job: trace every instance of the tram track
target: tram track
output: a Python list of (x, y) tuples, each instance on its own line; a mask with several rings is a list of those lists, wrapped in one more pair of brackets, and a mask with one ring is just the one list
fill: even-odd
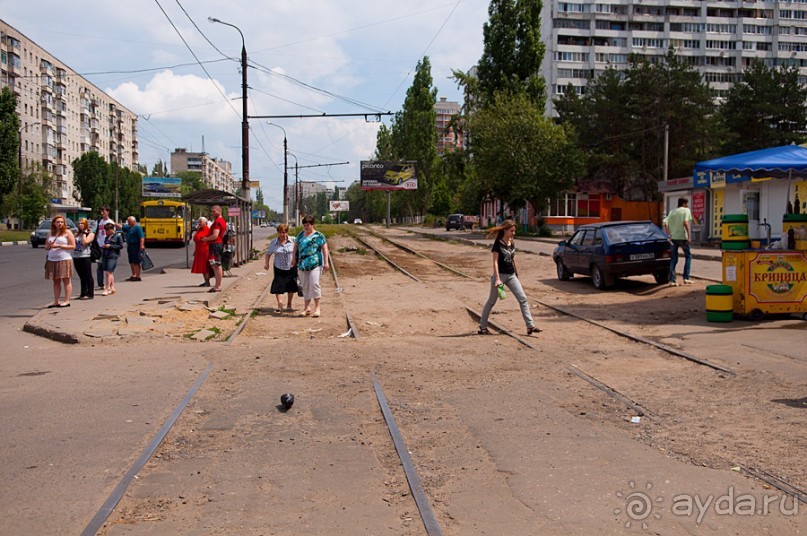
[[(402, 441), (404, 435), (396, 424), (390, 404), (384, 395), (379, 378), (384, 379), (382, 371), (374, 370), (370, 372), (370, 380), (391, 439), (397, 452), (427, 534), (441, 534), (441, 529), (429, 503), (428, 496), (417, 475), (416, 464), (410, 459), (405, 461), (410, 450), (405, 443), (398, 444), (396, 437)], [(428, 270), (422, 270), (421, 261), (429, 262), (458, 278), (470, 279), (474, 277), (417, 252), (414, 248), (383, 237), (375, 236), (378, 240), (410, 255), (416, 256), (420, 261), (407, 264), (407, 258), (390, 254), (388, 248), (383, 254), (380, 250), (384, 249), (372, 241), (354, 238), (404, 275), (421, 284), (443, 287), (444, 283)], [(655, 415), (636, 402), (628, 395), (624, 394), (576, 366), (572, 366), (569, 371), (627, 407), (637, 412), (638, 416)], [(788, 482), (762, 470), (745, 468), (745, 473), (770, 484), (800, 501), (805, 502), (805, 492)], [(266, 288), (256, 299), (251, 310), (257, 314), (248, 314), (224, 344), (230, 346), (245, 336), (245, 328), (253, 318), (262, 315), (261, 310), (268, 291)], [(332, 255), (331, 261), (334, 290), (343, 306), (348, 328), (353, 338), (359, 338), (359, 331), (345, 302)], [(546, 352), (546, 350), (512, 333), (505, 327), (491, 321), (491, 326), (514, 339), (521, 344), (537, 352)], [(578, 319), (620, 335), (612, 329), (598, 322), (576, 315), (570, 315)], [(666, 349), (641, 338), (631, 338), (636, 342), (651, 346), (667, 353)], [(735, 375), (731, 369), (718, 368), (702, 362), (698, 364)], [(569, 314), (559, 308), (537, 302), (563, 314)], [(468, 313), (478, 318), (478, 313), (466, 305)], [(399, 264), (406, 264), (413, 274)], [(772, 484), (766, 479), (777, 481), (778, 485)], [(689, 361), (699, 362), (697, 358)]]

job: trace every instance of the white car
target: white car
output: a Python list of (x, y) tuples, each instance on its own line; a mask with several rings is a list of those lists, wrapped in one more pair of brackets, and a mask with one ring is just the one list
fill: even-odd
[(360, 218), (356, 218), (353, 223), (357, 225), (361, 225), (363, 223), (361, 219)]

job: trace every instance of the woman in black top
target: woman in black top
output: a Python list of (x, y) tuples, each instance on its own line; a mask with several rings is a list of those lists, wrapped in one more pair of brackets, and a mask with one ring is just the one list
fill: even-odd
[(491, 278), (491, 284), (489, 296), (481, 315), (478, 334), (488, 334), (488, 318), (493, 307), (500, 295), (504, 296), (504, 285), (508, 288), (518, 301), (527, 329), (527, 336), (542, 331), (534, 325), (527, 298), (519, 281), (515, 261), (515, 248), (513, 239), (515, 235), (516, 225), (513, 220), (507, 219), (497, 226), (490, 229), (487, 234), (489, 238), (495, 235), (496, 238), (492, 246), (493, 274)]

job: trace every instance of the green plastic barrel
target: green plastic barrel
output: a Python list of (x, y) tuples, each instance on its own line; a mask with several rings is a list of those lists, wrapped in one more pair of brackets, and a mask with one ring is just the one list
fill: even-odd
[(731, 286), (727, 285), (710, 285), (706, 287), (706, 317), (708, 322), (731, 322), (733, 319), (733, 290)]
[(722, 224), (721, 249), (726, 250), (738, 250), (749, 249), (750, 245), (748, 230), (748, 216), (745, 214), (725, 214), (721, 221)]
[(807, 250), (807, 214), (798, 214), (783, 214), (782, 239), (786, 241), (787, 239), (789, 229), (793, 228), (795, 239), (795, 249), (804, 251)]

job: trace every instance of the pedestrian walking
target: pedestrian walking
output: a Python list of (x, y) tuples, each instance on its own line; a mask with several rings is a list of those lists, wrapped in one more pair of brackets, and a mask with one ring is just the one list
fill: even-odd
[(92, 272), (91, 245), (95, 239), (95, 234), (90, 230), (89, 221), (85, 218), (78, 219), (78, 231), (75, 237), (76, 246), (72, 253), (74, 266), (77, 274), (80, 280), (81, 290), (79, 300), (88, 300), (94, 298), (94, 284)]
[[(304, 309), (300, 314), (304, 316), (320, 317), (321, 287), (320, 282), (322, 271), (329, 269), (329, 252), (326, 237), (314, 228), (314, 216), (307, 215), (302, 219), (303, 231), (297, 235), (294, 247), (294, 257), (292, 266), (297, 268), (302, 286), (304, 302)], [(314, 311), (310, 309), (312, 300), (314, 305)]]
[(669, 286), (678, 286), (676, 278), (676, 268), (678, 260), (678, 249), (682, 248), (685, 259), (683, 273), (683, 283), (687, 285), (692, 284), (690, 277), (691, 263), (692, 258), (690, 245), (691, 235), (691, 223), (693, 219), (692, 214), (688, 206), (688, 199), (684, 197), (678, 198), (678, 204), (677, 208), (671, 211), (663, 221), (664, 230), (671, 240), (672, 244), (672, 249), (670, 263), (670, 269)]
[[(52, 280), (54, 300), (52, 304), (48, 305), (48, 308), (63, 307), (70, 307), (70, 300), (72, 292), (72, 286), (71, 279), (73, 267), (71, 251), (75, 249), (75, 236), (67, 229), (65, 217), (57, 214), (51, 221), (50, 232), (44, 247), (48, 252), (45, 267), (45, 278)], [(64, 300), (60, 301), (63, 286), (64, 292)]]
[[(294, 256), (294, 241), (288, 236), (288, 225), (280, 224), (277, 228), (277, 237), (271, 240), (265, 255), (264, 269), (268, 270), (273, 265), (273, 278), (270, 291), (275, 295), (277, 302), (277, 312), (283, 312), (283, 294), (287, 295), (286, 311), (292, 311), (292, 303), (294, 295), (298, 290), (297, 279), (298, 274), (297, 269), (293, 264)], [(274, 263), (270, 264), (272, 255), (274, 255)]]
[(522, 316), (526, 324), (527, 335), (542, 332), (534, 324), (527, 298), (519, 280), (515, 257), (516, 251), (514, 240), (516, 225), (513, 219), (506, 219), (499, 225), (490, 229), (487, 234), (487, 238), (496, 237), (491, 248), (493, 271), (488, 299), (483, 308), (479, 326), (478, 333), (484, 335), (489, 333), (488, 326), (488, 318), (493, 307), (497, 301), (505, 296), (504, 287), (507, 287), (519, 303)]

